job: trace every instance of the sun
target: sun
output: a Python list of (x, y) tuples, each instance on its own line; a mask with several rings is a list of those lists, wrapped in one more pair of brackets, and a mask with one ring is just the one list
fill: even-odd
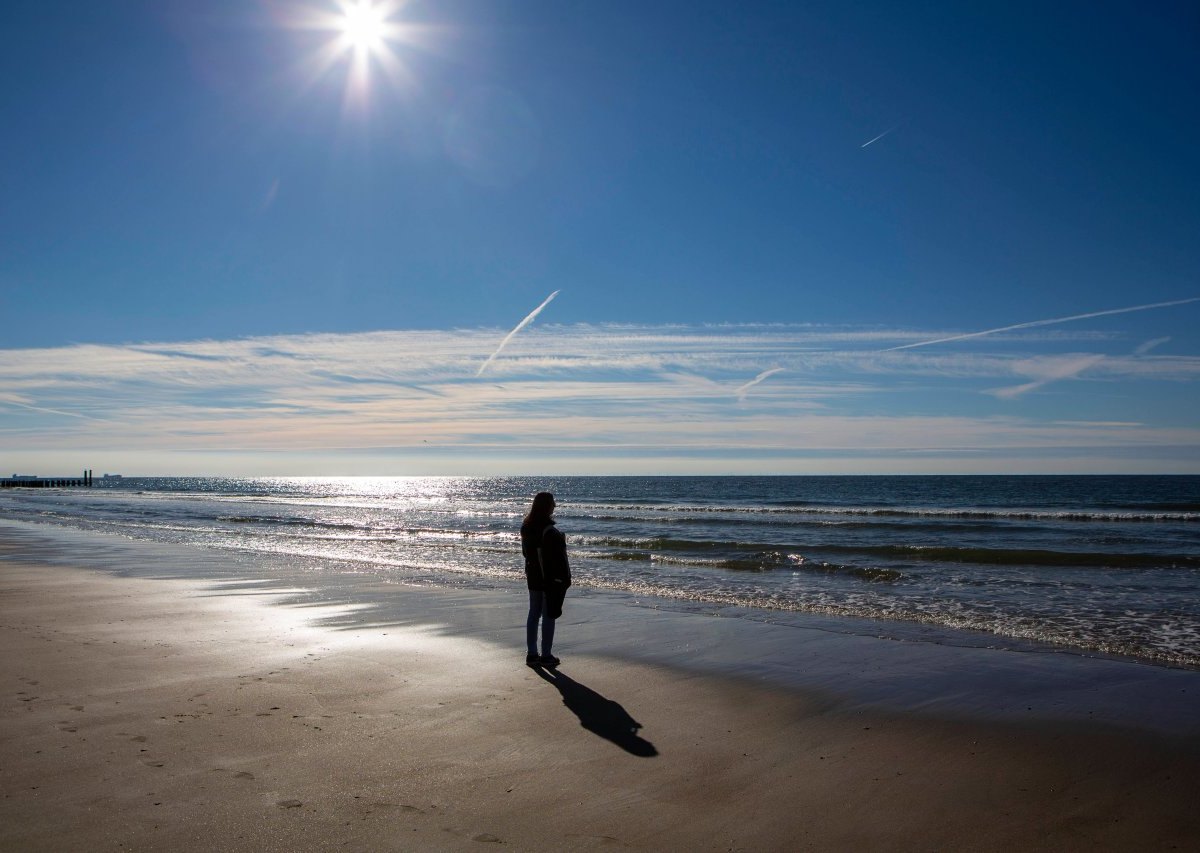
[(375, 53), (383, 47), (390, 28), (387, 18), (388, 9), (369, 0), (357, 0), (357, 2), (344, 4), (342, 8), (342, 18), (339, 23), (342, 40), (345, 46), (359, 53)]
[(298, 66), (310, 87), (332, 76), (342, 76), (345, 80), (343, 99), (345, 105), (368, 105), (376, 77), (398, 92), (408, 91), (416, 82), (405, 58), (409, 50), (426, 48), (430, 39), (436, 39), (429, 27), (406, 19), (401, 13), (406, 4), (403, 0), (316, 0), (316, 2), (296, 2), (284, 19), (289, 28), (311, 34), (307, 47), (312, 51)]

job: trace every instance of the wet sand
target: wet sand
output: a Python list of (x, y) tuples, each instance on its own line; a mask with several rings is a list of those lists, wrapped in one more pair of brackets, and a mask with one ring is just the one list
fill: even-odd
[[(946, 701), (917, 708), (908, 696), (892, 704), (868, 660), (862, 639), (823, 632), (806, 649), (820, 687), (787, 687), (760, 670), (741, 678), (695, 667), (680, 649), (712, 657), (741, 631), (769, 632), (771, 627), (668, 614), (643, 618), (641, 632), (601, 597), (581, 597), (560, 630), (558, 673), (524, 667), (519, 612), (496, 615), (496, 607), (521, 598), (419, 591), (420, 601), (456, 601), (429, 618), (355, 619), (346, 605), (289, 606), (284, 591), (198, 580), (132, 578), (38, 560), (0, 535), (0, 714), (0, 849), (269, 850), (579, 850), (621, 848), (652, 850), (1189, 850), (1200, 832), (1193, 796), (1200, 779), (1200, 742), (1189, 716), (1199, 675), (1129, 665), (1101, 678), (1064, 678), (1074, 665), (1057, 659), (1019, 714), (967, 712), (993, 705), (987, 661), (1014, 709), (1012, 656), (978, 649), (963, 657), (920, 644), (902, 645), (904, 673), (940, 686)], [(626, 644), (656, 648), (647, 658), (598, 654), (606, 613)], [(1136, 703), (1148, 699), (1175, 712), (1157, 710), (1138, 726)], [(1084, 720), (1090, 707), (1125, 708), (1129, 713)], [(1100, 672), (1081, 660), (1079, 673)]]

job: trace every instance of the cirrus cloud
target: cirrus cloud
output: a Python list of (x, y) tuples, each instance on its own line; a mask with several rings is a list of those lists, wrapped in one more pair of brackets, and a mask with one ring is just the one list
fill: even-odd
[[(1007, 338), (1004, 352), (881, 351), (879, 345), (922, 335), (876, 328), (769, 325), (658, 326), (576, 325), (531, 327), (506, 339), (505, 357), (497, 360), (494, 329), (326, 334), (0, 351), (0, 434), (13, 466), (47, 453), (150, 454), (159, 473), (174, 473), (201, 453), (210, 465), (245, 466), (245, 454), (286, 455), (286, 473), (309, 473), (305, 460), (321, 458), (323, 471), (363, 454), (429, 470), (524, 470), (538, 458), (606, 470), (759, 470), (856, 470), (855, 464), (883, 470), (989, 470), (1017, 459), (1071, 456), (1081, 468), (1118, 458), (1176, 470), (1200, 467), (1200, 430), (1141, 405), (1131, 422), (1127, 400), (1166, 383), (1190, 385), (1200, 379), (1200, 358), (1150, 355), (1108, 335), (1035, 331)], [(1090, 417), (1078, 418), (1072, 405), (1054, 405), (1063, 395), (1088, 402)], [(769, 379), (771, 393), (747, 394)], [(1080, 342), (1092, 346), (1121, 352), (1079, 351)], [(490, 352), (487, 377), (476, 375)]]

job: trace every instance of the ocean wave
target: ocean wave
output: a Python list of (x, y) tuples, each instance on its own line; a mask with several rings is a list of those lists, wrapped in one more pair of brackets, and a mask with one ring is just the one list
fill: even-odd
[(584, 551), (577, 556), (587, 559), (624, 562), (643, 562), (655, 565), (702, 568), (740, 572), (766, 572), (785, 569), (795, 572), (807, 572), (843, 575), (869, 581), (897, 581), (904, 578), (904, 573), (896, 569), (874, 566), (862, 566), (809, 559), (800, 554), (776, 550), (709, 559), (692, 556), (677, 556), (645, 551)]
[(216, 516), (216, 521), (233, 524), (251, 524), (312, 527), (340, 530), (369, 529), (361, 525), (344, 522), (321, 521), (317, 519), (297, 516), (232, 515)]
[[(1200, 511), (1194, 511), (1189, 504), (1160, 511), (1113, 511), (1107, 510), (1016, 508), (995, 509), (971, 507), (908, 507), (807, 505), (800, 507), (767, 506), (666, 504), (651, 506), (620, 504), (583, 504), (572, 504), (569, 511), (597, 520), (625, 521), (640, 519), (643, 513), (690, 515), (828, 516), (898, 518), (974, 519), (981, 520), (1023, 520), (1043, 522), (1088, 522), (1133, 523), (1172, 522), (1200, 523)], [(622, 511), (628, 511), (621, 515), (603, 514)]]
[[(1057, 567), (1153, 568), (1200, 568), (1200, 556), (1171, 554), (1070, 552), (1033, 549), (1000, 549), (973, 547), (907, 545), (884, 545), (844, 548), (852, 552), (899, 558), (916, 558), (926, 561), (969, 563), (993, 565), (1023, 565)], [(841, 546), (830, 546), (827, 550), (842, 550)]]
[[(992, 565), (1024, 565), (1054, 567), (1164, 568), (1200, 568), (1200, 555), (1071, 551), (1026, 548), (1008, 549), (943, 545), (892, 544), (847, 545), (817, 542), (794, 545), (790, 550), (812, 554), (833, 553), (878, 557), (907, 562), (915, 560), (935, 562), (970, 563)], [(733, 551), (767, 554), (775, 553), (780, 546), (771, 544), (730, 541), (696, 540), (661, 537), (632, 538), (593, 536), (580, 538), (580, 544), (590, 547), (609, 547), (617, 549), (618, 559), (633, 560), (641, 552), (653, 557), (669, 551), (678, 554), (719, 553)]]

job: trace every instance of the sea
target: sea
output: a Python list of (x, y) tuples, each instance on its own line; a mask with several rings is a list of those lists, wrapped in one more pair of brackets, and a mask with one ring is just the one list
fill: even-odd
[(524, 582), (517, 530), (534, 492), (555, 492), (558, 524), (567, 538), (576, 591), (605, 591), (633, 602), (759, 620), (806, 613), (891, 625), (902, 634), (905, 626), (970, 638), (982, 645), (1026, 640), (1070, 653), (1121, 657), (1167, 667), (1200, 668), (1200, 476), (957, 476), (559, 477), (143, 478), (97, 479), (91, 489), (0, 489), (0, 519), (229, 552), (266, 572), (288, 568), (315, 584), (332, 579), (373, 591), (411, 584), (457, 588), (520, 589)]

